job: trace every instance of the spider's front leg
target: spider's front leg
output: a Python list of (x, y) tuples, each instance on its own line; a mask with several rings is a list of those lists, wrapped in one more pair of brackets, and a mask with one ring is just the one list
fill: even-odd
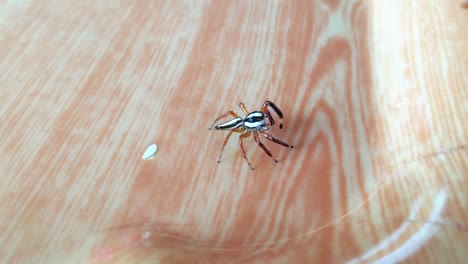
[(264, 102), (262, 106), (261, 110), (265, 115), (268, 111), (268, 107), (271, 107), (278, 116), (280, 119), (280, 123), (279, 128), (282, 129), (283, 125), (283, 114), (281, 110), (272, 102), (267, 100), (267, 101)]
[(271, 115), (270, 111), (267, 110), (265, 114), (266, 118), (268, 118), (268, 119), (270, 123), (269, 125), (272, 126), (276, 123), (275, 122), (272, 116)]
[(234, 111), (227, 111), (227, 112), (223, 114), (216, 118), (212, 125), (209, 129), (210, 130), (212, 130), (216, 122), (225, 117), (229, 115), (230, 115), (236, 118), (240, 118), (239, 117)]

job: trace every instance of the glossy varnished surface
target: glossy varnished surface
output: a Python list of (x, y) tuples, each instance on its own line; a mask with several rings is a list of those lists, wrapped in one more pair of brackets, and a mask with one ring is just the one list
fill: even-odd
[[(467, 245), (468, 135), (467, 131), (468, 107), (467, 11), (456, 1), (301, 1), (9, 1), (0, 3), (0, 198), (1, 261), (37, 263), (144, 263), (357, 263), (362, 262), (459, 263), (466, 258)], [(284, 128), (272, 127), (273, 134), (296, 147), (290, 150), (261, 139), (279, 161), (277, 165), (250, 138), (244, 143), (255, 170), (251, 171), (241, 156), (236, 135), (226, 146), (220, 165), (216, 162), (226, 131), (208, 131), (214, 119), (229, 109), (243, 115), (237, 104), (242, 100), (249, 111), (258, 110), (264, 100), (273, 100), (285, 114)], [(155, 141), (159, 148), (154, 160), (140, 159), (146, 148)]]

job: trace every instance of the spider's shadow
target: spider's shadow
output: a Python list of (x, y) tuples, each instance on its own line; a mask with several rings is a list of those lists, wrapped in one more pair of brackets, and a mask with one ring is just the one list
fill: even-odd
[[(309, 145), (313, 139), (308, 139), (308, 133), (315, 127), (320, 126), (319, 122), (314, 115), (306, 115), (300, 111), (300, 114), (294, 115), (287, 115), (285, 118), (283, 128), (279, 130), (279, 126), (275, 124), (275, 125), (271, 130), (273, 135), (278, 138), (284, 140), (288, 143), (294, 146), (294, 149), (300, 149), (302, 146)], [(301, 134), (298, 137), (296, 133), (300, 130)]]
[(295, 119), (291, 121), (293, 121), (292, 128), (290, 128), (294, 131), (301, 131), (301, 134), (296, 144), (301, 145), (305, 145), (311, 142), (306, 142), (307, 138), (308, 138), (308, 134), (314, 130), (314, 126), (316, 128), (322, 127), (321, 120), (320, 118), (317, 118), (317, 113), (316, 111), (312, 111), (312, 113), (306, 115), (304, 112), (299, 112), (299, 114), (294, 115)]

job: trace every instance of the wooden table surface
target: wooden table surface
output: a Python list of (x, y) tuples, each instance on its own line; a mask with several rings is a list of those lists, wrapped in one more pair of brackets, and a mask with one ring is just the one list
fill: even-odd
[[(460, 263), (468, 258), (468, 73), (468, 10), (455, 0), (396, 1), (303, 1), (147, 1), (143, 0), (89, 1), (8, 1), (0, 1), (0, 258), (3, 263), (395, 263)], [(220, 164), (216, 162), (226, 131), (207, 130), (217, 116), (231, 109), (244, 116), (237, 103), (244, 102), (249, 111), (258, 110), (265, 99), (275, 102), (284, 113), (284, 128), (271, 127), (272, 134), (296, 147), (292, 150), (261, 139), (279, 161), (276, 165), (250, 137), (244, 141), (247, 155), (255, 169), (251, 171), (239, 152), (238, 135), (232, 137), (226, 147)], [(154, 160), (141, 160), (145, 149), (154, 142), (160, 147)]]

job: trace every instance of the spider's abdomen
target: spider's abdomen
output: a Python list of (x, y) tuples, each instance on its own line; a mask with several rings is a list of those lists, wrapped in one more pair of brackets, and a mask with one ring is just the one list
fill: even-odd
[(224, 123), (220, 124), (215, 127), (215, 129), (220, 130), (229, 130), (236, 129), (242, 127), (243, 123), (243, 122), (242, 118), (235, 118), (231, 120)]
[(250, 129), (261, 128), (265, 127), (265, 118), (264, 114), (260, 111), (256, 111), (247, 115), (247, 116), (244, 120), (243, 125), (246, 127)]

